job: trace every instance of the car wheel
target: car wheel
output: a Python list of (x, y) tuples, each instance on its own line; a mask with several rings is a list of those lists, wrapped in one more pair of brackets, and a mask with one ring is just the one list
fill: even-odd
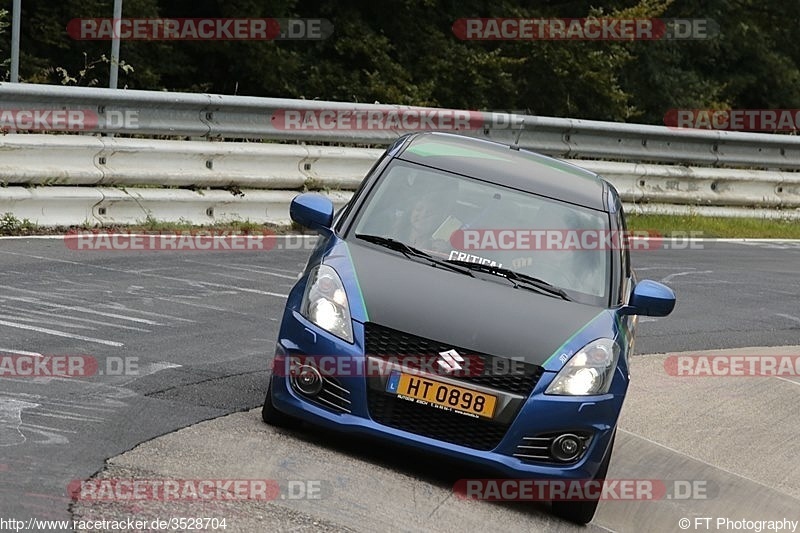
[[(590, 523), (594, 516), (599, 503), (599, 494), (598, 499), (578, 501), (552, 501), (552, 510), (553, 514), (562, 518), (578, 524), (585, 524)], [(615, 431), (610, 444), (599, 470), (592, 480), (601, 480), (605, 479), (607, 473), (614, 444), (616, 431)]]
[(279, 427), (290, 428), (296, 427), (299, 425), (299, 421), (280, 411), (273, 404), (272, 399), (271, 380), (268, 388), (262, 410), (262, 420), (267, 424)]

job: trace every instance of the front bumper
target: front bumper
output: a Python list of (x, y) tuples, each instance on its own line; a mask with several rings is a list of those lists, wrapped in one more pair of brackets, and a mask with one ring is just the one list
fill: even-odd
[[(271, 385), (273, 405), (280, 411), (307, 422), (345, 433), (385, 439), (393, 443), (443, 455), (458, 460), (464, 460), (510, 478), (565, 479), (591, 480), (596, 474), (610, 444), (627, 387), (627, 376), (618, 370), (610, 394), (587, 397), (549, 396), (544, 393), (556, 373), (544, 372), (529, 396), (521, 401), (521, 406), (502, 433), (497, 444), (488, 449), (460, 445), (423, 434), (406, 425), (403, 429), (375, 421), (375, 394), (385, 394), (369, 388), (369, 379), (355, 369), (365, 369), (365, 351), (360, 339), (364, 339), (364, 325), (353, 320), (355, 344), (350, 344), (320, 329), (297, 313), (286, 309), (277, 346)], [(321, 357), (341, 363), (333, 366), (341, 372), (335, 378), (336, 385), (348, 391), (344, 403), (337, 401), (339, 408), (304, 396), (291, 386), (286, 358)], [(539, 461), (516, 457), (527, 438), (560, 433), (578, 433), (590, 436), (583, 454), (575, 462)], [(412, 405), (411, 409), (433, 409), (428, 406)]]

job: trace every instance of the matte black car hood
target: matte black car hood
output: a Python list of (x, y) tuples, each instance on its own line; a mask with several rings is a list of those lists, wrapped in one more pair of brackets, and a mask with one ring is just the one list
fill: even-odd
[(495, 281), (478, 279), (406, 258), (394, 252), (352, 240), (348, 243), (370, 322), (444, 343), (501, 357), (517, 358), (539, 365), (543, 364), (564, 342), (601, 312), (601, 308), (562, 300), (523, 289), (516, 289), (500, 277)]

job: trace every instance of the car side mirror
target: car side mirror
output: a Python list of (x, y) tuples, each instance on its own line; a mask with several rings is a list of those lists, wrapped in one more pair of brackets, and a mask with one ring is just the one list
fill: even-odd
[(630, 298), (628, 305), (622, 307), (619, 312), (624, 315), (631, 315), (654, 316), (659, 317), (669, 315), (674, 308), (676, 300), (674, 293), (670, 288), (663, 284), (649, 280), (643, 280), (637, 283)]
[(330, 199), (318, 193), (304, 193), (295, 197), (290, 204), (290, 216), (293, 221), (302, 226), (313, 230), (322, 231), (330, 229), (332, 225), (334, 210), (334, 205)]

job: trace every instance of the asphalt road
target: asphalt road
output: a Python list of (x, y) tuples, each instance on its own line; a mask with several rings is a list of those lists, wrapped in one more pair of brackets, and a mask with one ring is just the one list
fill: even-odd
[(677, 299), (675, 311), (666, 319), (641, 318), (643, 326), (637, 338), (637, 353), (650, 353), (755, 346), (800, 345), (800, 242), (728, 242), (710, 241), (693, 243), (703, 249), (643, 251), (634, 254), (632, 262), (640, 279), (648, 278), (665, 283), (676, 291)]
[[(303, 249), (262, 252), (92, 252), (69, 250), (61, 239), (5, 239), (0, 242), (0, 354), (90, 355), (104, 375), (74, 378), (0, 378), (0, 517), (70, 518), (66, 487), (72, 480), (85, 479), (103, 467), (104, 461), (154, 437), (218, 416), (259, 406), (264, 396), (266, 376), (284, 298), (309, 253)], [(641, 320), (636, 352), (650, 353), (721, 348), (800, 344), (800, 247), (795, 243), (704, 243), (704, 249), (665, 250), (634, 253), (634, 264), (640, 277), (663, 281), (675, 289), (679, 303), (670, 318)], [(136, 369), (119, 376), (118, 368), (125, 364)]]

